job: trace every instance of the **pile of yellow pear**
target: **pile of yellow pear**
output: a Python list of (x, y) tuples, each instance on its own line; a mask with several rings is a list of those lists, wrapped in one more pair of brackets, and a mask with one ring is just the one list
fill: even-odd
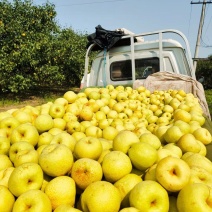
[(210, 131), (204, 127), (206, 119), (198, 99), (191, 93), (187, 93), (182, 90), (169, 89), (164, 91), (158, 90), (151, 92), (143, 86), (134, 89), (130, 87), (108, 85), (104, 88), (86, 88), (78, 93), (68, 91), (62, 96), (51, 102), (36, 106), (27, 105), (21, 108), (15, 108), (0, 113), (0, 212), (18, 212), (22, 211), (39, 212), (143, 212), (155, 211), (166, 212), (207, 212), (212, 211), (212, 163), (208, 158), (208, 148), (212, 141), (212, 137)]

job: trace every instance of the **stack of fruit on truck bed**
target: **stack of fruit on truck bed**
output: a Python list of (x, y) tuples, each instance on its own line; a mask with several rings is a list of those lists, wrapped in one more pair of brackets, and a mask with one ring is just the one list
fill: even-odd
[(83, 92), (77, 94), (72, 91), (66, 91), (63, 96), (52, 101), (35, 107), (27, 105), (20, 109), (15, 108), (0, 113), (0, 211), (9, 212), (31, 211), (40, 212), (66, 212), (70, 211), (97, 212), (147, 212), (152, 211), (169, 212), (207, 212), (212, 211), (212, 164), (209, 151), (212, 141), (210, 121), (206, 118), (198, 99), (191, 93), (187, 93), (182, 90), (155, 90), (151, 92), (144, 85), (137, 88), (108, 85), (104, 88), (85, 88)]

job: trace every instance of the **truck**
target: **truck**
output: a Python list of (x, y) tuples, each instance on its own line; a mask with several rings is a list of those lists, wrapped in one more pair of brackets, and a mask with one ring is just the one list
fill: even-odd
[[(212, 125), (210, 113), (208, 107), (204, 93), (204, 89), (202, 85), (196, 78), (189, 42), (184, 34), (178, 30), (170, 29), (161, 30), (136, 34), (124, 28), (120, 28), (113, 31), (105, 30), (100, 25), (96, 27), (96, 32), (88, 36), (88, 42), (85, 61), (84, 81), (80, 88), (91, 87), (104, 87), (110, 84), (114, 86), (119, 86), (119, 85), (136, 87), (134, 85), (149, 85), (148, 89), (152, 90), (156, 89), (155, 84), (159, 85), (159, 88), (174, 89), (176, 88), (185, 90), (192, 93), (199, 98), (203, 102), (202, 106), (206, 117), (205, 127), (212, 133)], [(166, 84), (166, 79), (158, 82), (156, 81), (159, 74), (156, 73), (160, 73), (160, 77), (169, 74), (167, 78), (169, 81), (171, 76), (178, 77), (177, 80), (170, 81)], [(208, 145), (208, 152), (212, 152), (212, 145)], [(201, 91), (200, 97), (195, 90)], [(212, 153), (207, 156), (212, 160)], [(198, 86), (197, 89), (192, 87), (194, 84)], [(146, 83), (149, 78), (150, 84)], [(155, 79), (150, 77), (156, 75)], [(92, 55), (92, 62), (89, 57)], [(95, 56), (91, 54), (95, 51)], [(151, 80), (155, 80), (152, 84)]]
[[(143, 81), (152, 73), (154, 68), (156, 72), (169, 72), (189, 76), (196, 80), (195, 72), (192, 58), (189, 43), (185, 35), (180, 31), (172, 29), (155, 31), (136, 34), (124, 28), (121, 28), (114, 31), (123, 36), (112, 46), (108, 50), (107, 46), (111, 43), (103, 41), (108, 37), (112, 37), (113, 35), (110, 36), (111, 31), (105, 30), (105, 35), (97, 37), (97, 42), (95, 42), (95, 37), (88, 47), (86, 54), (85, 61), (84, 84), (88, 86), (104, 86), (108, 84), (117, 85), (132, 85), (137, 80)], [(98, 51), (98, 52), (92, 62), (90, 70), (88, 70), (90, 62), (89, 60), (89, 56), (93, 51)], [(96, 30), (102, 32), (104, 29), (99, 26)], [(102, 36), (103, 38), (102, 44), (106, 46), (100, 46)], [(88, 72), (90, 74), (89, 81), (87, 81)], [(96, 31), (96, 36), (100, 32)], [(114, 43), (114, 38), (110, 40)], [(179, 37), (182, 41), (180, 44)], [(171, 38), (175, 36), (175, 39)]]

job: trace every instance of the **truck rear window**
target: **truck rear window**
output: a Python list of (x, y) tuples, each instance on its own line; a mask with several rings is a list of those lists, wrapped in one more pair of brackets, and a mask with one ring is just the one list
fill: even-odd
[[(135, 73), (136, 79), (145, 79), (151, 74), (159, 71), (159, 58), (155, 57), (151, 58), (135, 59)], [(110, 76), (112, 81), (117, 81), (132, 80), (132, 73), (131, 60), (126, 60), (122, 61), (118, 61), (111, 63), (110, 68)]]

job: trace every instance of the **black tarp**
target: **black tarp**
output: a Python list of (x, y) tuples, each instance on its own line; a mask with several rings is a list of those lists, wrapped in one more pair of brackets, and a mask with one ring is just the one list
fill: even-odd
[[(104, 49), (108, 50), (112, 47), (119, 41), (121, 40), (122, 36), (127, 35), (123, 33), (125, 32), (119, 31), (115, 31), (107, 30), (101, 27), (101, 25), (98, 25), (96, 28), (95, 26), (96, 32), (91, 34), (87, 36), (88, 41), (87, 48), (92, 44), (94, 43), (96, 44), (94, 48), (91, 50), (99, 50)], [(129, 41), (127, 41), (128, 45), (130, 44), (130, 41), (128, 38)], [(125, 42), (126, 44), (126, 41)]]

